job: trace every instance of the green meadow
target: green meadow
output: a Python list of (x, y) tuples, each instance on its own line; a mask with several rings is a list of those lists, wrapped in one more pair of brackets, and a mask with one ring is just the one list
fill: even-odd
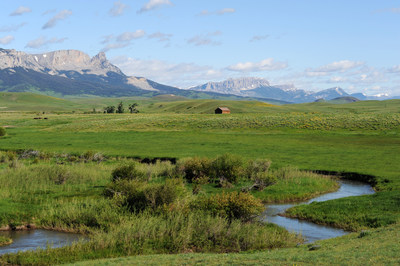
[[(33, 223), (40, 227), (88, 234), (92, 240), (74, 246), (0, 257), (0, 263), (21, 264), (50, 264), (139, 255), (117, 259), (88, 261), (83, 264), (138, 264), (146, 261), (151, 264), (268, 264), (399, 264), (399, 242), (391, 237), (400, 225), (400, 100), (355, 102), (346, 104), (316, 103), (289, 105), (274, 105), (255, 101), (189, 100), (171, 96), (148, 98), (96, 98), (63, 99), (25, 94), (1, 93), (0, 98), (0, 126), (5, 127), (6, 135), (0, 138), (0, 226)], [(232, 195), (251, 185), (259, 176), (258, 172), (251, 178), (243, 178), (258, 158), (269, 163), (261, 176), (266, 180), (275, 179), (264, 190), (250, 192), (252, 199), (242, 198), (242, 202), (253, 202), (253, 198), (263, 202), (287, 202), (311, 198), (319, 194), (338, 189), (334, 179), (309, 172), (319, 170), (341, 173), (352, 173), (353, 178), (370, 183), (378, 193), (373, 195), (346, 198), (291, 208), (287, 215), (357, 232), (340, 238), (317, 242), (321, 249), (310, 251), (307, 245), (295, 246), (302, 241), (297, 237), (274, 225), (260, 225), (255, 221), (233, 220), (218, 208), (210, 212), (193, 212), (190, 206), (200, 207), (217, 195), (240, 205)], [(139, 160), (165, 157), (178, 159), (177, 166), (166, 163), (158, 163), (147, 168), (138, 164), (135, 176), (147, 176), (139, 180), (130, 180), (120, 184), (110, 178), (117, 167)], [(219, 156), (229, 154), (228, 163), (240, 165), (238, 180), (226, 182), (207, 179), (218, 175), (213, 172), (219, 166)], [(170, 185), (180, 164), (185, 169), (196, 167), (205, 173), (196, 179)], [(102, 114), (103, 107), (115, 105), (122, 101), (126, 107), (133, 102), (138, 103), (139, 114)], [(145, 205), (136, 206), (128, 199), (117, 195), (130, 195), (127, 186), (136, 191), (132, 199), (142, 195)], [(227, 106), (233, 112), (229, 115), (214, 115), (213, 110), (219, 106)], [(169, 191), (171, 198), (151, 199), (158, 191)], [(209, 235), (195, 234), (208, 230), (215, 230)], [(192, 164), (184, 164), (188, 157), (194, 158)], [(153, 255), (161, 253), (173, 253), (179, 255)], [(122, 236), (135, 235), (131, 240)], [(211, 234), (218, 238), (210, 241)], [(110, 194), (106, 191), (118, 191)]]

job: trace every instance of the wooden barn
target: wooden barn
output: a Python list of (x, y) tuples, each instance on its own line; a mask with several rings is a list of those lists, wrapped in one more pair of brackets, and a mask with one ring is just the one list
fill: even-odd
[(217, 107), (219, 108), (215, 109), (215, 114), (230, 114), (230, 112), (231, 112), (229, 108), (225, 107)]

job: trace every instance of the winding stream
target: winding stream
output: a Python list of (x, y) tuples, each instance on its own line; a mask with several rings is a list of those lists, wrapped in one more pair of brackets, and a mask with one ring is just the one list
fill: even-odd
[(45, 249), (49, 245), (54, 248), (69, 245), (83, 238), (83, 236), (79, 234), (67, 233), (47, 230), (37, 229), (36, 230), (24, 231), (12, 231), (0, 232), (0, 235), (5, 237), (12, 238), (13, 242), (12, 244), (6, 246), (0, 247), (0, 255), (8, 253), (15, 253), (19, 251), (35, 250), (35, 249), (39, 248)]
[[(342, 180), (340, 182), (341, 186), (338, 191), (322, 195), (305, 202), (285, 204), (272, 204), (266, 205), (267, 208), (263, 215), (264, 220), (281, 226), (292, 232), (301, 233), (308, 243), (318, 240), (341, 236), (348, 233), (344, 230), (316, 224), (307, 221), (303, 221), (296, 219), (279, 216), (278, 214), (283, 213), (289, 208), (299, 204), (306, 204), (351, 196), (358, 196), (362, 195), (373, 194), (374, 192), (370, 185), (363, 183), (354, 181)], [(76, 241), (82, 239), (82, 235), (37, 229), (30, 231), (14, 231), (0, 232), (0, 234), (13, 239), (13, 243), (6, 246), (0, 247), (0, 255), (8, 253), (14, 253), (19, 251), (34, 250), (39, 247), (45, 249), (49, 244), (53, 247), (60, 247), (71, 244)]]
[(366, 195), (375, 193), (371, 186), (365, 183), (358, 182), (356, 181), (343, 180), (339, 181), (341, 185), (338, 191), (322, 195), (305, 202), (285, 204), (270, 204), (266, 205), (267, 208), (263, 215), (263, 220), (276, 224), (285, 228), (290, 232), (295, 232), (300, 234), (305, 238), (307, 243), (313, 242), (317, 240), (332, 238), (344, 235), (348, 233), (342, 229), (340, 229), (322, 225), (318, 225), (314, 223), (293, 218), (284, 217), (277, 215), (285, 212), (287, 209), (300, 204), (309, 204), (313, 202), (318, 202), (352, 196)]

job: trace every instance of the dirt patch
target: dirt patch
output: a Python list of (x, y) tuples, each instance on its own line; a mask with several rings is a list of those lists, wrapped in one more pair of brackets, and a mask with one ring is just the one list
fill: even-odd
[(12, 225), (8, 225), (0, 227), (0, 231), (14, 231), (31, 230), (36, 229), (36, 228), (35, 224), (25, 224), (27, 225), (22, 225), (16, 226)]

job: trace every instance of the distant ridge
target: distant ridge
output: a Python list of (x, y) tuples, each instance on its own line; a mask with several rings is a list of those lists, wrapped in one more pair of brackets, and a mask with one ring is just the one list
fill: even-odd
[(190, 88), (190, 90), (200, 91), (215, 92), (228, 94), (232, 94), (240, 96), (249, 97), (268, 98), (291, 102), (297, 103), (312, 102), (320, 98), (322, 98), (330, 100), (338, 97), (349, 96), (343, 89), (337, 87), (316, 92), (311, 92), (298, 89), (293, 85), (271, 85), (267, 80), (260, 78), (239, 78), (237, 79), (230, 79), (219, 82), (211, 82), (198, 86)]

